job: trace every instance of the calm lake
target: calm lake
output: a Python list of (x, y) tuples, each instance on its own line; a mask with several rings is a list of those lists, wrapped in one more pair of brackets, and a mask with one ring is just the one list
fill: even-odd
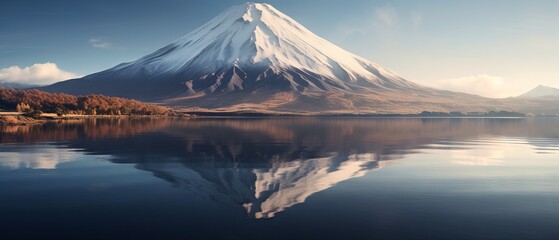
[(386, 119), (364, 118), (308, 118), (171, 119), (167, 118), (95, 119), (48, 123), (43, 125), (10, 127), (0, 129), (0, 239), (323, 239), (559, 239), (559, 120), (555, 118), (501, 119)]

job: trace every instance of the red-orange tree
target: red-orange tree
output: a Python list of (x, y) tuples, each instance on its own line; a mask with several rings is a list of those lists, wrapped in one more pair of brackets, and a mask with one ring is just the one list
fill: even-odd
[(49, 93), (37, 90), (23, 90), (0, 88), (0, 107), (9, 110), (16, 110), (18, 104), (23, 105), (29, 105), (30, 110), (39, 110), (44, 112), (61, 113), (74, 113), (98, 115), (167, 115), (172, 113), (171, 109), (164, 107), (140, 102), (140, 101), (117, 97), (111, 97), (100, 95), (77, 96), (61, 93)]

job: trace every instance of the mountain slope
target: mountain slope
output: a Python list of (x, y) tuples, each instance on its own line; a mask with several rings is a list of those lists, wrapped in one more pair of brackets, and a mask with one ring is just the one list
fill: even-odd
[(437, 90), (417, 85), (378, 65), (340, 48), (316, 35), (289, 17), (268, 4), (247, 3), (232, 7), (199, 28), (158, 50), (133, 62), (121, 64), (113, 68), (78, 79), (61, 82), (43, 89), (47, 91), (81, 94), (98, 93), (164, 103), (171, 106), (229, 111), (329, 112), (413, 113), (424, 110), (433, 111), (482, 111), (493, 109), (485, 104), (489, 99), (476, 96)]
[(538, 86), (531, 90), (517, 97), (522, 98), (559, 98), (559, 89), (546, 86), (542, 85), (538, 85)]

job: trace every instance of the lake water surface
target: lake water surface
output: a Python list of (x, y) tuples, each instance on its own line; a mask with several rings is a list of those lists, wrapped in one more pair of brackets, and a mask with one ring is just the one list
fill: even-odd
[(120, 119), (96, 119), (4, 128), (0, 130), (0, 239), (458, 239), (559, 239), (559, 120), (554, 118), (514, 119), (385, 119), (363, 118), (265, 118), (213, 119), (124, 118)]

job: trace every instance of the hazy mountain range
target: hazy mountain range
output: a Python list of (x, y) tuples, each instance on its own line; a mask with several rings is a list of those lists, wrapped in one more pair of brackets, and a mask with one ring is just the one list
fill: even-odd
[(443, 111), (480, 112), (494, 110), (522, 111), (524, 106), (531, 108), (542, 103), (508, 100), (496, 100), (468, 94), (440, 90), (416, 84), (381, 66), (347, 51), (316, 35), (294, 20), (268, 4), (248, 3), (230, 8), (197, 29), (166, 46), (133, 62), (120, 64), (110, 69), (80, 78), (57, 83), (41, 89), (52, 92), (64, 92), (78, 95), (96, 93), (112, 96), (119, 96), (160, 103), (182, 109), (201, 111), (253, 111), (266, 112), (329, 113), (417, 113), (423, 111)]

